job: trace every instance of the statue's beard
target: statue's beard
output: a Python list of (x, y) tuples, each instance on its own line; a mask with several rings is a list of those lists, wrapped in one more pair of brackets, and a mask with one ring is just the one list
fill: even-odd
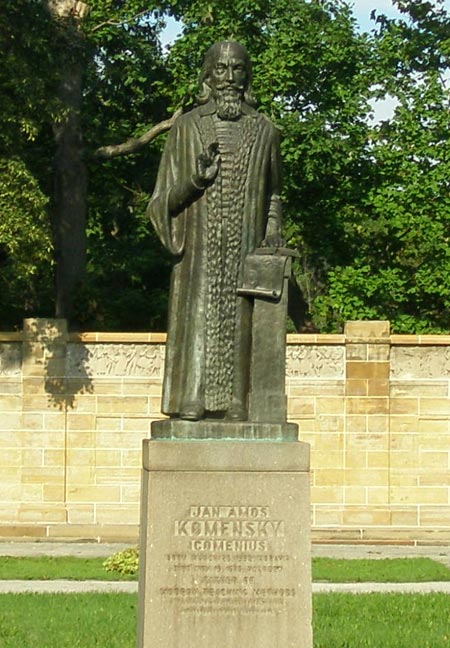
[(216, 88), (214, 94), (215, 102), (216, 100), (217, 113), (220, 119), (225, 120), (237, 120), (242, 113), (242, 90), (231, 86), (228, 86), (224, 88)]

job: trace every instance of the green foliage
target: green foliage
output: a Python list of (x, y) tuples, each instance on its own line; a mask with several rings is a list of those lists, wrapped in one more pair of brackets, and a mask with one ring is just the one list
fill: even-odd
[[(156, 142), (138, 155), (118, 158), (103, 164), (90, 155), (87, 159), (91, 190), (88, 197), (88, 256), (86, 285), (76, 301), (77, 319), (83, 328), (118, 330), (165, 329), (166, 308), (171, 260), (165, 255), (145, 216), (145, 209), (155, 177), (161, 149), (161, 142)], [(135, 0), (120, 2), (103, 1), (95, 3), (84, 27), (91, 54), (88, 62), (83, 117), (83, 129), (87, 151), (92, 153), (100, 146), (119, 143), (133, 136), (138, 136), (166, 116), (166, 101), (162, 92), (168, 77), (158, 37), (163, 23), (157, 6)]]
[[(129, 184), (133, 187), (133, 172), (141, 173), (142, 160), (136, 157), (123, 162), (109, 163), (103, 166), (103, 201), (98, 201), (99, 195), (89, 198), (90, 208), (88, 222), (88, 244), (87, 287), (77, 300), (78, 318), (84, 328), (101, 328), (121, 330), (164, 330), (171, 262), (145, 217), (145, 210), (149, 195), (137, 187), (133, 189), (117, 182), (121, 167), (129, 176)], [(100, 183), (102, 168), (93, 171), (92, 177)]]
[[(83, 25), (89, 53), (85, 91), (83, 119), (86, 144), (89, 151), (106, 144), (118, 143), (132, 136), (139, 135), (164, 115), (165, 105), (160, 89), (166, 82), (167, 76), (158, 36), (163, 24), (154, 9), (147, 3), (131, 0), (124, 2), (112, 2), (108, 0), (97, 0), (93, 5), (88, 19)], [(131, 164), (121, 159), (121, 174)], [(136, 172), (136, 163), (133, 159), (131, 166)], [(137, 185), (142, 178), (137, 177), (135, 181)]]
[(47, 199), (41, 191), (35, 179), (20, 158), (0, 158), (0, 311), (2, 315), (1, 326), (7, 328), (14, 325), (19, 317), (39, 313), (40, 304), (51, 298), (45, 288), (50, 279), (51, 249), (51, 239), (46, 211)]
[(107, 571), (114, 572), (121, 574), (127, 574), (132, 575), (137, 573), (139, 565), (139, 550), (136, 548), (129, 548), (127, 549), (116, 553), (104, 561), (103, 565)]
[(36, 181), (20, 159), (10, 158), (0, 158), (0, 210), (2, 214), (2, 220), (0, 224), (0, 243), (6, 256), (10, 257), (15, 266), (17, 273), (25, 278), (35, 273), (37, 264), (39, 260), (48, 258), (50, 247), (50, 235), (45, 212), (47, 200), (40, 190)]
[(0, 200), (0, 327), (6, 329), (19, 325), (23, 317), (48, 314), (52, 307), (51, 235), (47, 211), (49, 200), (45, 187), (48, 170), (48, 150), (39, 139), (50, 123), (56, 111), (53, 91), (56, 80), (52, 63), (52, 57), (57, 39), (42, 3), (36, 0), (4, 0), (0, 14), (0, 37), (2, 45), (2, 65), (0, 71)]
[(0, 15), (0, 41), (2, 45), (2, 65), (0, 69), (0, 104), (3, 108), (0, 112), (0, 153), (22, 150), (28, 142), (35, 141), (44, 123), (56, 108), (53, 91), (56, 78), (52, 58), (54, 52), (56, 36), (43, 3), (39, 0), (3, 0)]
[[(27, 315), (53, 316), (54, 287), (51, 246), (49, 242), (50, 218), (54, 208), (55, 143), (52, 134), (53, 125), (65, 119), (58, 102), (57, 89), (73, 56), (85, 67), (83, 101), (80, 115), (89, 181), (87, 229), (89, 246), (87, 280), (77, 296), (77, 320), (84, 328), (131, 329), (164, 328), (170, 265), (144, 218), (146, 200), (154, 179), (160, 148), (157, 143), (139, 157), (124, 158), (112, 164), (100, 164), (92, 154), (101, 145), (120, 142), (143, 131), (166, 116), (166, 101), (160, 94), (167, 77), (158, 37), (162, 22), (157, 6), (135, 0), (93, 0), (88, 2), (91, 12), (81, 23), (82, 38), (75, 23), (52, 20), (43, 3), (38, 0), (6, 0), (0, 18), (0, 33), (6, 54), (1, 76), (0, 155), (25, 170), (30, 178), (21, 196), (10, 168), (2, 180), (2, 195), (9, 202), (1, 236), (8, 236), (8, 246), (15, 240), (14, 255), (2, 245), (2, 274), (0, 280), (8, 286), (0, 295), (0, 325), (6, 328), (16, 325)], [(3, 272), (3, 257), (8, 256), (8, 272)], [(25, 226), (20, 236), (16, 236), (19, 222)], [(31, 218), (30, 238), (24, 234)], [(34, 218), (39, 205), (39, 218)]]
[(447, 280), (450, 270), (450, 228), (449, 167), (450, 97), (442, 72), (448, 69), (448, 16), (441, 8), (434, 9), (429, 3), (403, 2), (398, 5), (410, 19), (390, 21), (379, 16), (380, 29), (376, 34), (373, 46), (378, 55), (374, 65), (375, 96), (382, 98), (389, 95), (398, 102), (393, 118), (372, 127), (369, 149), (371, 176), (364, 189), (358, 208), (342, 225), (348, 251), (327, 274), (328, 287), (315, 303), (316, 318), (323, 330), (336, 330), (348, 319), (380, 318), (391, 320), (393, 331), (407, 333), (448, 332), (450, 311), (450, 288)]
[[(150, 3), (139, 0), (89, 0), (90, 15), (81, 22), (82, 39), (71, 22), (63, 28), (50, 19), (41, 0), (4, 0), (0, 21), (4, 58), (0, 79), (0, 137), (2, 222), (0, 226), (0, 326), (17, 326), (24, 315), (51, 315), (53, 289), (49, 215), (52, 206), (54, 145), (51, 126), (62, 116), (55, 94), (70, 49), (84, 65), (84, 86), (81, 119), (89, 179), (87, 230), (88, 242), (87, 280), (77, 297), (77, 320), (83, 328), (135, 330), (165, 329), (170, 263), (145, 218), (145, 206), (155, 180), (163, 138), (159, 138), (138, 154), (101, 163), (92, 156), (97, 147), (140, 135), (182, 104), (189, 108), (195, 100), (199, 67), (206, 49), (216, 40), (235, 39), (246, 44), (254, 64), (254, 91), (260, 107), (281, 129), (285, 179), (283, 195), (287, 239), (301, 254), (294, 273), (309, 309), (303, 324), (306, 330), (339, 331), (347, 319), (388, 318), (396, 332), (447, 332), (450, 313), (450, 246), (449, 151), (450, 116), (449, 93), (445, 81), (449, 64), (449, 18), (441, 1), (393, 0), (402, 13), (401, 19), (388, 19), (375, 10), (374, 30), (368, 35), (357, 30), (350, 5), (346, 1), (307, 0), (172, 0)], [(160, 33), (167, 13), (183, 21), (183, 33), (165, 55), (160, 44)], [(391, 96), (397, 105), (393, 118), (374, 125), (370, 118), (373, 102)]]

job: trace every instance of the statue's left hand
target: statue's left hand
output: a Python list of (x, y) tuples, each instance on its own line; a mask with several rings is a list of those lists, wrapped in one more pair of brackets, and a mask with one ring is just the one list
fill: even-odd
[(269, 219), (267, 226), (266, 233), (265, 237), (261, 244), (261, 247), (271, 247), (276, 248), (285, 246), (285, 241), (281, 234), (279, 230), (278, 224)]

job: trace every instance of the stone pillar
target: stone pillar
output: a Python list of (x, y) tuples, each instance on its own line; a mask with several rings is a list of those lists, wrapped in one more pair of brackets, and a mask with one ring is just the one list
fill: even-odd
[(309, 445), (298, 442), (144, 440), (139, 599), (138, 648), (228, 648), (241, 645), (247, 648), (312, 648), (311, 613), (309, 464)]
[(388, 321), (354, 321), (347, 323), (345, 328), (346, 342), (346, 378), (345, 399), (346, 417), (345, 444), (344, 525), (379, 526), (390, 525), (389, 496), (389, 387), (390, 361), (390, 325)]
[(275, 302), (264, 298), (255, 298), (254, 303), (252, 334), (252, 346), (249, 403), (249, 419), (256, 422), (274, 422), (285, 421), (287, 416), (287, 400), (285, 392), (286, 358), (286, 326), (288, 295), (288, 281), (291, 274), (291, 258), (287, 257), (284, 268), (281, 295)]
[(22, 421), (23, 435), (21, 490), (21, 503), (18, 514), (20, 523), (60, 524), (66, 522), (65, 489), (65, 362), (67, 339), (67, 320), (47, 319), (25, 319), (23, 327), (23, 357), (22, 361), (23, 387)]

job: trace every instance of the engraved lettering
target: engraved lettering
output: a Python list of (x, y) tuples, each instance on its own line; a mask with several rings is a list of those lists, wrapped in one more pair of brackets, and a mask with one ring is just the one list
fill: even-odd
[[(174, 520), (173, 532), (175, 537), (182, 539), (187, 545), (179, 544), (186, 552), (166, 554), (169, 572), (175, 580), (166, 587), (160, 587), (160, 595), (182, 614), (204, 615), (216, 613), (227, 615), (273, 615), (285, 609), (290, 599), (296, 596), (296, 588), (284, 586), (289, 575), (289, 555), (278, 553), (279, 542), (285, 537), (285, 520), (272, 518), (269, 506), (258, 504), (194, 504), (188, 507), (186, 518)], [(277, 580), (283, 572), (287, 573), (281, 582)], [(264, 582), (265, 575), (270, 578), (270, 582)]]
[(187, 529), (188, 521), (179, 520), (175, 520), (175, 536), (186, 536), (190, 535)]
[(228, 506), (222, 505), (218, 506), (206, 505), (191, 505), (189, 511), (189, 516), (192, 518), (227, 518), (256, 519), (267, 518), (269, 515), (269, 507), (267, 506), (254, 505), (246, 506)]
[(191, 549), (194, 551), (267, 551), (267, 542), (259, 540), (255, 541), (249, 540), (193, 540), (191, 543)]
[(280, 520), (248, 521), (244, 520), (209, 520), (196, 519), (192, 520), (175, 520), (175, 535), (189, 537), (209, 537), (252, 538), (276, 538), (284, 536), (284, 522)]

